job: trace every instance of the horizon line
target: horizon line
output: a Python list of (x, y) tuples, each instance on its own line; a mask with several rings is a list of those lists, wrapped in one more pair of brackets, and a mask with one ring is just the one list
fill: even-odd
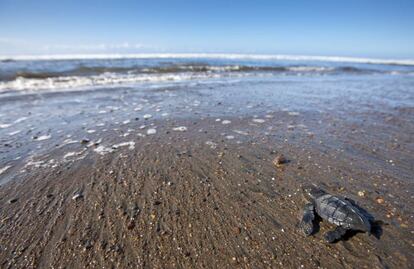
[(304, 55), (288, 54), (265, 54), (243, 53), (171, 53), (160, 52), (162, 53), (90, 53), (60, 54), (34, 54), (0, 55), (0, 61), (19, 61), (30, 60), (34, 61), (39, 60), (72, 60), (95, 59), (136, 59), (157, 58), (161, 59), (166, 58), (205, 58), (214, 59), (255, 60), (277, 60), (298, 61), (305, 60), (312, 61), (343, 62), (356, 63), (379, 64), (412, 65), (414, 65), (414, 59), (392, 59), (363, 57), (341, 56)]

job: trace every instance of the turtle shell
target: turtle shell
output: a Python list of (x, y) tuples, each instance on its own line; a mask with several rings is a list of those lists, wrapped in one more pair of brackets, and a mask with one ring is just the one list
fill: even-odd
[(367, 217), (355, 206), (346, 199), (335, 196), (329, 194), (325, 194), (320, 196), (315, 199), (315, 209), (319, 216), (327, 221), (336, 225), (344, 227), (344, 228), (366, 232), (370, 232), (371, 228), (371, 225)]

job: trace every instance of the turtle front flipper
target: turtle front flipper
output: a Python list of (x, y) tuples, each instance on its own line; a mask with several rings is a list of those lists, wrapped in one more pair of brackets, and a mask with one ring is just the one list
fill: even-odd
[(306, 236), (308, 236), (312, 235), (315, 231), (315, 226), (314, 222), (315, 218), (315, 209), (313, 204), (311, 203), (305, 204), (303, 216), (299, 225), (302, 230)]
[(325, 234), (325, 240), (329, 243), (333, 243), (338, 240), (339, 240), (345, 235), (347, 231), (348, 230), (341, 226), (337, 226), (333, 231), (330, 231)]

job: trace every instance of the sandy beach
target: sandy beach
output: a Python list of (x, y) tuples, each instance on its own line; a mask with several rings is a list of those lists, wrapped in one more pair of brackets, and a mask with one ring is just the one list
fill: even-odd
[(0, 0), (0, 269), (182, 269), (414, 269), (414, 1), (245, 1), (179, 1), (169, 0), (147, 1), (42, 1), (34, 0), (16, 1)]
[[(2, 268), (369, 268), (411, 268), (414, 262), (414, 181), (414, 98), (412, 77), (381, 76), (348, 75), (344, 77), (316, 77), (300, 80), (286, 77), (277, 81), (231, 81), (224, 84), (194, 84), (139, 88), (121, 87), (83, 91), (47, 92), (0, 96), (0, 263)], [(374, 235), (360, 233), (334, 244), (326, 243), (322, 234), (335, 227), (325, 221), (315, 236), (305, 237), (298, 227), (305, 200), (303, 186), (313, 184), (333, 194), (350, 197), (381, 222), (381, 233)], [(272, 160), (281, 155), (285, 156), (287, 163), (275, 167)]]

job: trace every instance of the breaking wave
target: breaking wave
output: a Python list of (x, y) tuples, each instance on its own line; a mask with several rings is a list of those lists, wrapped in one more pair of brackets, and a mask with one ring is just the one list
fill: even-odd
[[(11, 92), (25, 92), (48, 91), (71, 90), (88, 87), (108, 87), (122, 85), (131, 85), (145, 83), (183, 82), (188, 81), (227, 78), (258, 77), (297, 76), (344, 75), (387, 74), (394, 75), (405, 74), (414, 75), (414, 66), (396, 66), (392, 65), (351, 63), (315, 62), (316, 57), (308, 56), (307, 60), (292, 62), (292, 59), (303, 59), (298, 56), (293, 57), (249, 55), (228, 55), (194, 54), (178, 55), (174, 54), (146, 55), (134, 55), (138, 58), (119, 58), (115, 55), (100, 59), (95, 58), (89, 55), (90, 59), (79, 59), (73, 58), (61, 59), (56, 56), (39, 56), (35, 59), (25, 60), (19, 58), (0, 62), (0, 93)], [(290, 61), (279, 60), (283, 58)], [(332, 62), (335, 58), (329, 58)], [(213, 58), (213, 56), (222, 58)]]
[(0, 74), (0, 81), (9, 81), (21, 78), (30, 79), (43, 79), (70, 76), (89, 76), (107, 73), (123, 73), (140, 75), (138, 74), (155, 74), (178, 73), (186, 72), (201, 73), (240, 72), (272, 72), (309, 73), (326, 73), (343, 72), (360, 73), (379, 72), (378, 70), (357, 68), (349, 66), (334, 67), (312, 66), (259, 66), (237, 65), (217, 65), (217, 66), (205, 64), (182, 64), (178, 65), (172, 65), (152, 67), (143, 67), (137, 66), (127, 67), (105, 66), (78, 66), (72, 69), (61, 71), (20, 71)]
[(190, 73), (174, 74), (141, 74), (139, 75), (131, 74), (103, 73), (103, 74), (91, 76), (67, 76), (51, 77), (43, 79), (29, 78), (18, 77), (14, 80), (5, 82), (0, 82), (0, 92), (21, 91), (34, 92), (39, 91), (55, 91), (91, 87), (97, 87), (123, 85), (127, 86), (142, 83), (152, 83), (175, 82), (210, 79), (226, 77), (241, 77), (245, 74), (235, 74), (227, 76), (220, 74)]

